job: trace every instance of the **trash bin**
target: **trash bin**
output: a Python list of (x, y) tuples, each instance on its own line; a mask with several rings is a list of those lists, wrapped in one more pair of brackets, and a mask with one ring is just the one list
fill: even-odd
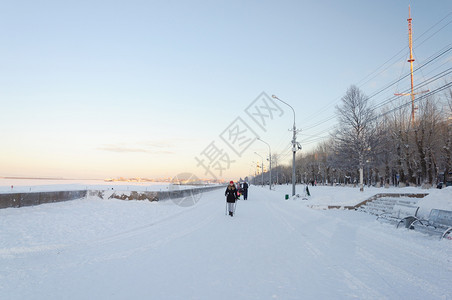
[(289, 195), (287, 193), (285, 196), (285, 200), (288, 200), (289, 199)]

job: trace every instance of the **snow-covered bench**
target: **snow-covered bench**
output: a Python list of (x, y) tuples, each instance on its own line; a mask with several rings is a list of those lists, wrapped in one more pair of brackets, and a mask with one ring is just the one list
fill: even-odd
[(391, 211), (383, 213), (377, 216), (377, 220), (386, 220), (396, 224), (397, 228), (402, 224), (404, 224), (406, 228), (410, 228), (412, 223), (417, 220), (418, 220), (417, 215), (419, 207), (414, 205), (408, 204), (401, 202), (397, 202), (393, 207)]
[(381, 199), (376, 199), (372, 201), (367, 202), (366, 204), (361, 206), (356, 209), (360, 211), (378, 216), (389, 211), (391, 211), (394, 205), (397, 201), (396, 199), (388, 198), (379, 198)]
[(417, 219), (413, 221), (410, 227), (416, 230), (422, 231), (434, 235), (440, 235), (440, 239), (447, 237), (450, 238), (450, 233), (452, 233), (452, 211), (436, 209), (431, 209), (428, 219), (425, 220), (421, 219)]

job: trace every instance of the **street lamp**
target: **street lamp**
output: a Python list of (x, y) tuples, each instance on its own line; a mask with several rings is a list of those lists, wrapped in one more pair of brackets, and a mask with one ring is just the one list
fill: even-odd
[(295, 196), (295, 188), (296, 180), (295, 169), (296, 169), (295, 165), (295, 161), (296, 151), (301, 149), (301, 148), (300, 144), (296, 142), (296, 137), (297, 131), (295, 123), (295, 111), (291, 105), (280, 99), (276, 96), (272, 94), (272, 98), (276, 99), (280, 101), (288, 106), (292, 109), (294, 118), (293, 123), (293, 130), (292, 128), (293, 134), (292, 145), (293, 157), (292, 176), (292, 196)]
[(270, 174), (269, 188), (271, 191), (272, 177), (272, 163), (271, 152), (271, 148), (269, 144), (261, 139), (261, 138), (257, 137), (259, 138), (256, 139), (264, 143), (268, 146), (269, 150), (269, 156), (270, 172), (269, 176)]
[(264, 186), (263, 171), (263, 157), (259, 154), (257, 152), (253, 152), (260, 157), (261, 157), (262, 163), (261, 167), (262, 181), (262, 187)]

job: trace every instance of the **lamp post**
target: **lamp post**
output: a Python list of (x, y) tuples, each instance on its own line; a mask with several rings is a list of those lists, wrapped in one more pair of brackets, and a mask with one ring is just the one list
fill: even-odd
[(295, 123), (295, 111), (291, 105), (280, 99), (277, 96), (273, 95), (271, 97), (280, 101), (288, 106), (292, 109), (294, 118), (293, 123), (293, 130), (292, 128), (293, 134), (292, 145), (293, 157), (292, 176), (292, 196), (296, 195), (295, 194), (296, 177), (295, 170), (296, 169), (295, 164), (295, 158), (297, 149), (301, 149), (301, 146), (296, 141), (296, 137), (297, 131)]
[(271, 152), (271, 148), (269, 144), (261, 139), (262, 138), (258, 138), (256, 139), (264, 143), (268, 146), (269, 150), (269, 165), (270, 173), (269, 188), (271, 191), (272, 177), (272, 163)]
[(259, 156), (260, 157), (261, 157), (262, 164), (261, 166), (261, 170), (262, 178), (261, 176), (262, 180), (262, 187), (264, 186), (263, 167), (263, 157), (259, 154), (256, 152), (254, 153)]
[(254, 170), (254, 177), (253, 174), (250, 175), (252, 179), (252, 182), (250, 182), (251, 185), (251, 183), (255, 185), (256, 185), (256, 180), (258, 175), (257, 166), (258, 162), (252, 161), (251, 165)]

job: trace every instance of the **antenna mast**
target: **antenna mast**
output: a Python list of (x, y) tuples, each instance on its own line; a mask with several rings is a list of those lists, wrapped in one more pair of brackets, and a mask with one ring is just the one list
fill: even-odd
[(414, 59), (413, 55), (412, 38), (412, 25), (411, 10), (409, 5), (409, 16), (407, 20), (408, 22), (409, 47), (410, 52), (410, 56), (408, 60), (407, 60), (410, 64), (410, 70), (411, 88), (411, 92), (408, 94), (398, 93), (394, 94), (397, 96), (410, 95), (411, 97), (412, 106), (411, 117), (412, 124), (414, 125), (415, 117), (415, 110), (417, 109), (414, 104), (415, 96), (417, 94), (428, 92), (430, 90), (423, 91), (418, 93), (414, 93), (414, 88), (413, 69), (413, 65)]

